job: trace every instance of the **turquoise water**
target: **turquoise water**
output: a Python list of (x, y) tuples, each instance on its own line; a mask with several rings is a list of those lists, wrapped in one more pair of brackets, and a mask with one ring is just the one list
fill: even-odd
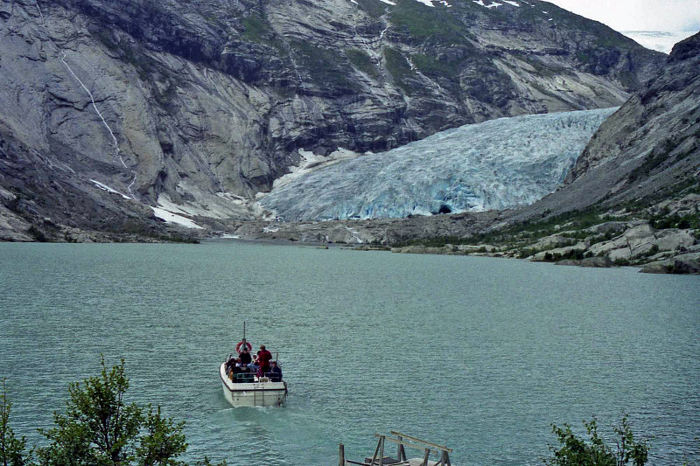
[[(700, 462), (700, 277), (644, 275), (633, 269), (584, 269), (487, 258), (413, 255), (224, 242), (195, 245), (0, 244), (0, 377), (5, 377), (14, 406), (13, 427), (33, 443), (42, 442), (34, 428), (51, 424), (51, 411), (64, 407), (68, 383), (97, 373), (100, 352), (110, 364), (126, 357), (132, 400), (160, 404), (167, 415), (186, 420), (190, 460), (205, 456), (234, 464), (272, 465), (337, 464), (337, 443), (344, 442), (348, 458), (359, 460), (374, 451), (373, 433), (395, 429), (453, 447), (455, 464), (540, 464), (551, 442), (550, 423), (570, 423), (581, 431), (581, 420), (597, 415), (605, 430), (627, 410), (634, 429), (653, 436), (650, 464), (672, 464)], [(252, 342), (277, 349), (291, 389), (287, 407), (230, 409), (221, 393), (217, 366), (239, 338), (244, 319)]]

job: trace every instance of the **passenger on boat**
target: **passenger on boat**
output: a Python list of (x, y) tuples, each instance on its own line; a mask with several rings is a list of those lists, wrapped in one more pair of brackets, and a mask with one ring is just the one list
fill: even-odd
[(240, 354), (240, 360), (244, 365), (248, 365), (252, 362), (252, 358), (250, 353), (247, 347), (243, 348)]
[(276, 361), (271, 361), (271, 365), (270, 370), (266, 375), (269, 377), (271, 382), (278, 382), (282, 381), (282, 371), (280, 367), (278, 366)]
[(247, 351), (251, 351), (252, 349), (252, 345), (244, 338), (236, 345), (236, 349), (237, 353), (241, 354), (243, 350), (243, 349), (247, 349)]
[(248, 364), (247, 363), (247, 367), (251, 372), (255, 373), (258, 371), (259, 367), (258, 356), (254, 355), (252, 360), (253, 361)]
[(270, 371), (270, 362), (272, 359), (272, 354), (266, 349), (265, 345), (261, 345), (259, 350), (257, 354), (258, 356), (258, 362), (261, 368), (263, 373)]
[(248, 383), (253, 382), (253, 377), (254, 373), (250, 371), (250, 369), (246, 365), (240, 364), (237, 367), (236, 372), (234, 376), (234, 383)]
[(225, 368), (226, 370), (227, 375), (230, 374), (230, 373), (235, 366), (236, 364), (237, 359), (233, 358), (234, 357), (229, 357), (229, 358), (226, 362)]
[(240, 373), (241, 372), (240, 359), (239, 360), (238, 358), (236, 363), (233, 367), (230, 376), (233, 382), (237, 382), (237, 380), (236, 375)]
[(240, 360), (238, 358), (234, 359), (235, 358), (230, 358), (226, 363), (226, 373), (230, 380), (235, 381), (235, 374), (240, 370), (238, 369)]

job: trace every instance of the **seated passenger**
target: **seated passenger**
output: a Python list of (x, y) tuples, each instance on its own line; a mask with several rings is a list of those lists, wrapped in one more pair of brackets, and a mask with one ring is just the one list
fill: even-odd
[(275, 382), (281, 382), (282, 380), (282, 371), (280, 367), (278, 366), (276, 361), (271, 361), (271, 365), (270, 370), (267, 374), (270, 379), (270, 381)]
[(233, 367), (236, 363), (236, 359), (232, 357), (230, 357), (226, 362), (225, 367), (227, 374), (231, 371)]
[(259, 368), (258, 359), (257, 355), (254, 355), (252, 361), (247, 366), (250, 371), (254, 373), (256, 373), (257, 372)]

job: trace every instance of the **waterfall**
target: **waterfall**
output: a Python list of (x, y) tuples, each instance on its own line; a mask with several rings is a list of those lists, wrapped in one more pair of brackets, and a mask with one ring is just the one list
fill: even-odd
[(137, 199), (134, 194), (132, 188), (136, 181), (137, 174), (134, 170), (130, 170), (121, 154), (118, 142), (114, 132), (99, 109), (95, 101), (94, 96), (90, 89), (83, 82), (71, 67), (67, 61), (67, 55), (51, 38), (49, 30), (42, 10), (37, 0), (33, 0), (38, 11), (44, 28), (50, 41), (58, 51), (60, 55), (60, 60), (70, 74), (80, 85), (90, 99), (92, 107), (104, 126), (107, 130), (113, 142), (114, 148), (114, 158), (119, 161), (124, 168), (130, 171), (133, 176), (131, 183), (127, 187), (131, 199)]

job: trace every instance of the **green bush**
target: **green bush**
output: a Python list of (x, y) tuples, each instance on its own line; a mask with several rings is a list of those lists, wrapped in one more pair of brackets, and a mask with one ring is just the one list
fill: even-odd
[(559, 447), (549, 446), (553, 456), (545, 460), (545, 464), (555, 466), (622, 466), (630, 463), (635, 466), (642, 466), (647, 463), (649, 446), (645, 440), (639, 441), (635, 439), (628, 421), (628, 415), (623, 415), (622, 422), (613, 428), (615, 435), (615, 448), (609, 447), (598, 434), (597, 421), (594, 417), (590, 422), (583, 421), (589, 440), (578, 437), (572, 432), (571, 427), (566, 423), (562, 428), (552, 424), (552, 431), (557, 437)]
[(123, 399), (129, 385), (124, 362), (107, 370), (103, 358), (101, 362), (102, 369), (99, 376), (86, 378), (83, 382), (70, 383), (68, 402), (64, 413), (54, 412), (54, 428), (39, 431), (50, 441), (48, 446), (39, 448), (37, 452), (42, 464), (98, 464), (103, 465), (122, 464), (176, 465), (181, 463), (174, 460), (188, 448), (183, 433), (184, 422), (176, 423), (171, 419), (161, 417), (160, 408), (142, 407), (133, 403), (127, 404)]
[(32, 459), (25, 454), (26, 440), (24, 437), (17, 438), (14, 432), (9, 425), (9, 421), (12, 405), (6, 397), (6, 392), (5, 381), (3, 380), (2, 392), (0, 395), (0, 464), (4, 466), (22, 466), (28, 463)]
[[(69, 385), (69, 397), (64, 412), (54, 412), (54, 426), (48, 430), (38, 429), (50, 443), (25, 454), (26, 442), (24, 438), (17, 439), (9, 424), (11, 405), (6, 397), (4, 382), (0, 402), (0, 465), (9, 466), (40, 465), (44, 466), (85, 465), (124, 466), (128, 465), (159, 466), (185, 465), (176, 459), (188, 449), (183, 430), (185, 423), (162, 417), (160, 407), (153, 409), (150, 405), (142, 406), (124, 401), (129, 384), (124, 361), (108, 370), (102, 357), (100, 375)], [(34, 462), (32, 456), (35, 451), (39, 462)], [(211, 465), (206, 457), (204, 462), (196, 464)], [(218, 466), (226, 466), (224, 461)]]
[(696, 229), (700, 228), (700, 215), (696, 214), (690, 214), (682, 216), (676, 215), (665, 215), (653, 216), (650, 220), (651, 226), (657, 229), (677, 228), (682, 229)]

